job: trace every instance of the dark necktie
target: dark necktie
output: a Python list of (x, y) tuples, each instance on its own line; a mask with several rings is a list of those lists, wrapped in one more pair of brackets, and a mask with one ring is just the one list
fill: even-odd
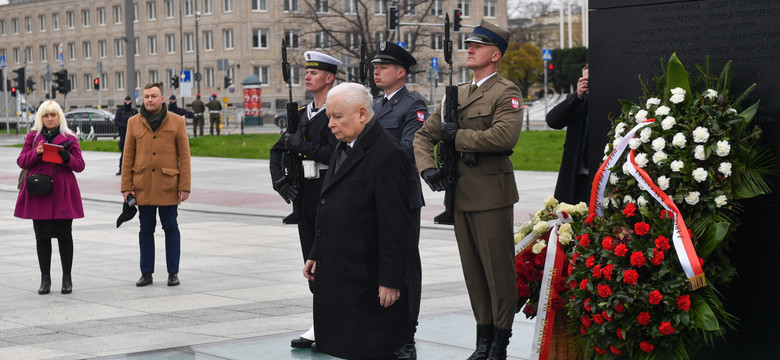
[(471, 95), (477, 90), (478, 86), (476, 84), (472, 84), (469, 90), (469, 96)]
[(383, 106), (387, 103), (389, 99), (387, 97), (383, 97), (382, 103), (382, 107)]

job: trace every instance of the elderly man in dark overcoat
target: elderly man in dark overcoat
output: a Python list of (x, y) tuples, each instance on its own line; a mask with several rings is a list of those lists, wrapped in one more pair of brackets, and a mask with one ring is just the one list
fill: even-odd
[(314, 324), (318, 350), (329, 355), (352, 359), (391, 359), (395, 350), (403, 343), (405, 330), (408, 326), (408, 307), (397, 300), (405, 295), (409, 238), (411, 229), (409, 212), (410, 184), (408, 176), (409, 162), (397, 140), (393, 138), (373, 119), (372, 98), (367, 89), (356, 83), (345, 83), (330, 89), (326, 101), (329, 127), (339, 141), (331, 160), (324, 180), (316, 225), (314, 246), (304, 268), (304, 275), (314, 282)]

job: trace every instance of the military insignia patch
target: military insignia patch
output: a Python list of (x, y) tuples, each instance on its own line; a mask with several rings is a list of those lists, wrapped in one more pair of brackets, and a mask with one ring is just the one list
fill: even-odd
[(424, 122), (425, 118), (425, 116), (423, 112), (419, 111), (415, 114), (417, 114), (417, 120), (420, 122)]
[(307, 60), (311, 60), (311, 54), (307, 52), (305, 55), (306, 55), (307, 59)]
[(381, 41), (380, 44), (380, 51), (385, 51), (386, 49), (386, 41)]
[(516, 98), (512, 97), (511, 100), (511, 107), (514, 109), (518, 109), (520, 106), (520, 101)]

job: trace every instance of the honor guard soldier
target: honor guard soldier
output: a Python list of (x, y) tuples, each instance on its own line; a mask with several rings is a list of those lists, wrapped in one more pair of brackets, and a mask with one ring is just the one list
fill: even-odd
[(416, 359), (416, 351), (414, 338), (420, 308), (421, 290), (421, 263), (419, 251), (420, 217), (421, 208), (424, 204), (421, 187), (421, 183), (414, 160), (413, 144), (415, 133), (421, 128), (424, 121), (429, 115), (425, 102), (418, 94), (410, 92), (405, 85), (405, 77), (417, 62), (415, 58), (402, 47), (392, 42), (378, 41), (376, 49), (377, 53), (372, 62), (374, 66), (373, 76), (376, 86), (384, 91), (383, 95), (375, 97), (373, 102), (374, 118), (392, 137), (399, 141), (411, 165), (409, 177), (412, 185), (410, 208), (412, 223), (407, 264), (407, 281), (408, 291), (404, 300), (408, 302), (410, 321), (405, 338), (405, 344), (395, 352), (396, 359)]
[[(442, 122), (441, 108), (437, 108), (416, 135), (414, 143), (415, 158), (422, 177), (435, 191), (454, 185), (454, 228), (469, 296), (477, 325), (477, 349), (469, 359), (506, 359), (506, 351), (517, 306), (517, 292), (515, 274), (513, 230), (513, 204), (519, 200), (510, 155), (517, 142), (522, 125), (522, 95), (516, 85), (497, 74), (497, 67), (508, 46), (509, 32), (483, 20), (464, 41), (468, 48), (466, 66), (474, 72), (472, 82), (458, 86), (458, 114), (456, 122)], [(448, 184), (434, 161), (433, 147), (440, 141), (453, 145), (460, 154), (457, 164), (458, 178), (454, 184)]]
[(212, 98), (206, 106), (209, 110), (210, 128), (210, 135), (214, 136), (214, 130), (216, 126), (216, 132), (218, 137), (220, 135), (221, 123), (221, 113), (222, 107), (217, 97), (217, 93), (213, 93), (211, 97)]
[[(307, 91), (313, 94), (313, 101), (298, 110), (299, 124), (297, 132), (284, 134), (270, 151), (270, 170), (275, 190), (288, 202), (293, 202), (293, 211), (297, 221), (304, 263), (309, 256), (315, 237), (315, 223), (323, 179), (331, 156), (338, 141), (328, 127), (329, 120), (326, 114), (325, 103), (328, 92), (334, 85), (338, 68), (344, 64), (329, 55), (313, 51), (308, 51), (304, 53), (306, 64), (305, 86)], [(282, 166), (282, 154), (286, 151), (294, 152), (302, 161), (303, 173), (299, 189), (295, 189), (286, 179)], [(315, 341), (313, 325), (307, 332), (291, 342), (291, 346), (297, 348), (310, 348)], [(314, 289), (310, 282), (310, 289)]]

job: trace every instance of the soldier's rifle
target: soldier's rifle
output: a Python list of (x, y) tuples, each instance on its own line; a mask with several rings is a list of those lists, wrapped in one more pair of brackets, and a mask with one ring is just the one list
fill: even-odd
[[(290, 77), (291, 70), (291, 66), (287, 58), (287, 44), (285, 39), (282, 39), (282, 43), (281, 47), (282, 53), (282, 68), (284, 81), (287, 83), (289, 96), (289, 100), (286, 105), (287, 121), (287, 127), (284, 133), (292, 134), (298, 131), (299, 124), (298, 111), (298, 103), (293, 101), (292, 92), (292, 85)], [(290, 185), (296, 189), (300, 189), (300, 184), (302, 173), (302, 168), (301, 159), (292, 152), (287, 149), (282, 155), (282, 165), (285, 177)]]
[[(437, 152), (436, 156), (439, 167), (443, 170), (448, 186), (445, 192), (445, 200), (444, 198), (445, 209), (442, 213), (434, 217), (434, 222), (438, 224), (443, 224), (454, 225), (453, 221), (455, 196), (455, 183), (458, 177), (457, 170), (458, 153), (454, 145), (440, 141), (437, 147)], [(453, 84), (453, 62), (452, 57), (453, 47), (453, 43), (450, 37), (450, 21), (448, 13), (445, 17), (444, 32), (444, 59), (449, 67), (449, 85), (445, 87), (445, 100), (442, 106), (442, 118), (443, 122), (452, 123), (458, 121), (458, 87)]]
[(367, 51), (366, 46), (365, 39), (361, 39), (360, 59), (359, 74), (359, 79), (360, 83), (367, 87), (369, 86), (368, 76), (369, 72), (369, 62), (367, 58)]

